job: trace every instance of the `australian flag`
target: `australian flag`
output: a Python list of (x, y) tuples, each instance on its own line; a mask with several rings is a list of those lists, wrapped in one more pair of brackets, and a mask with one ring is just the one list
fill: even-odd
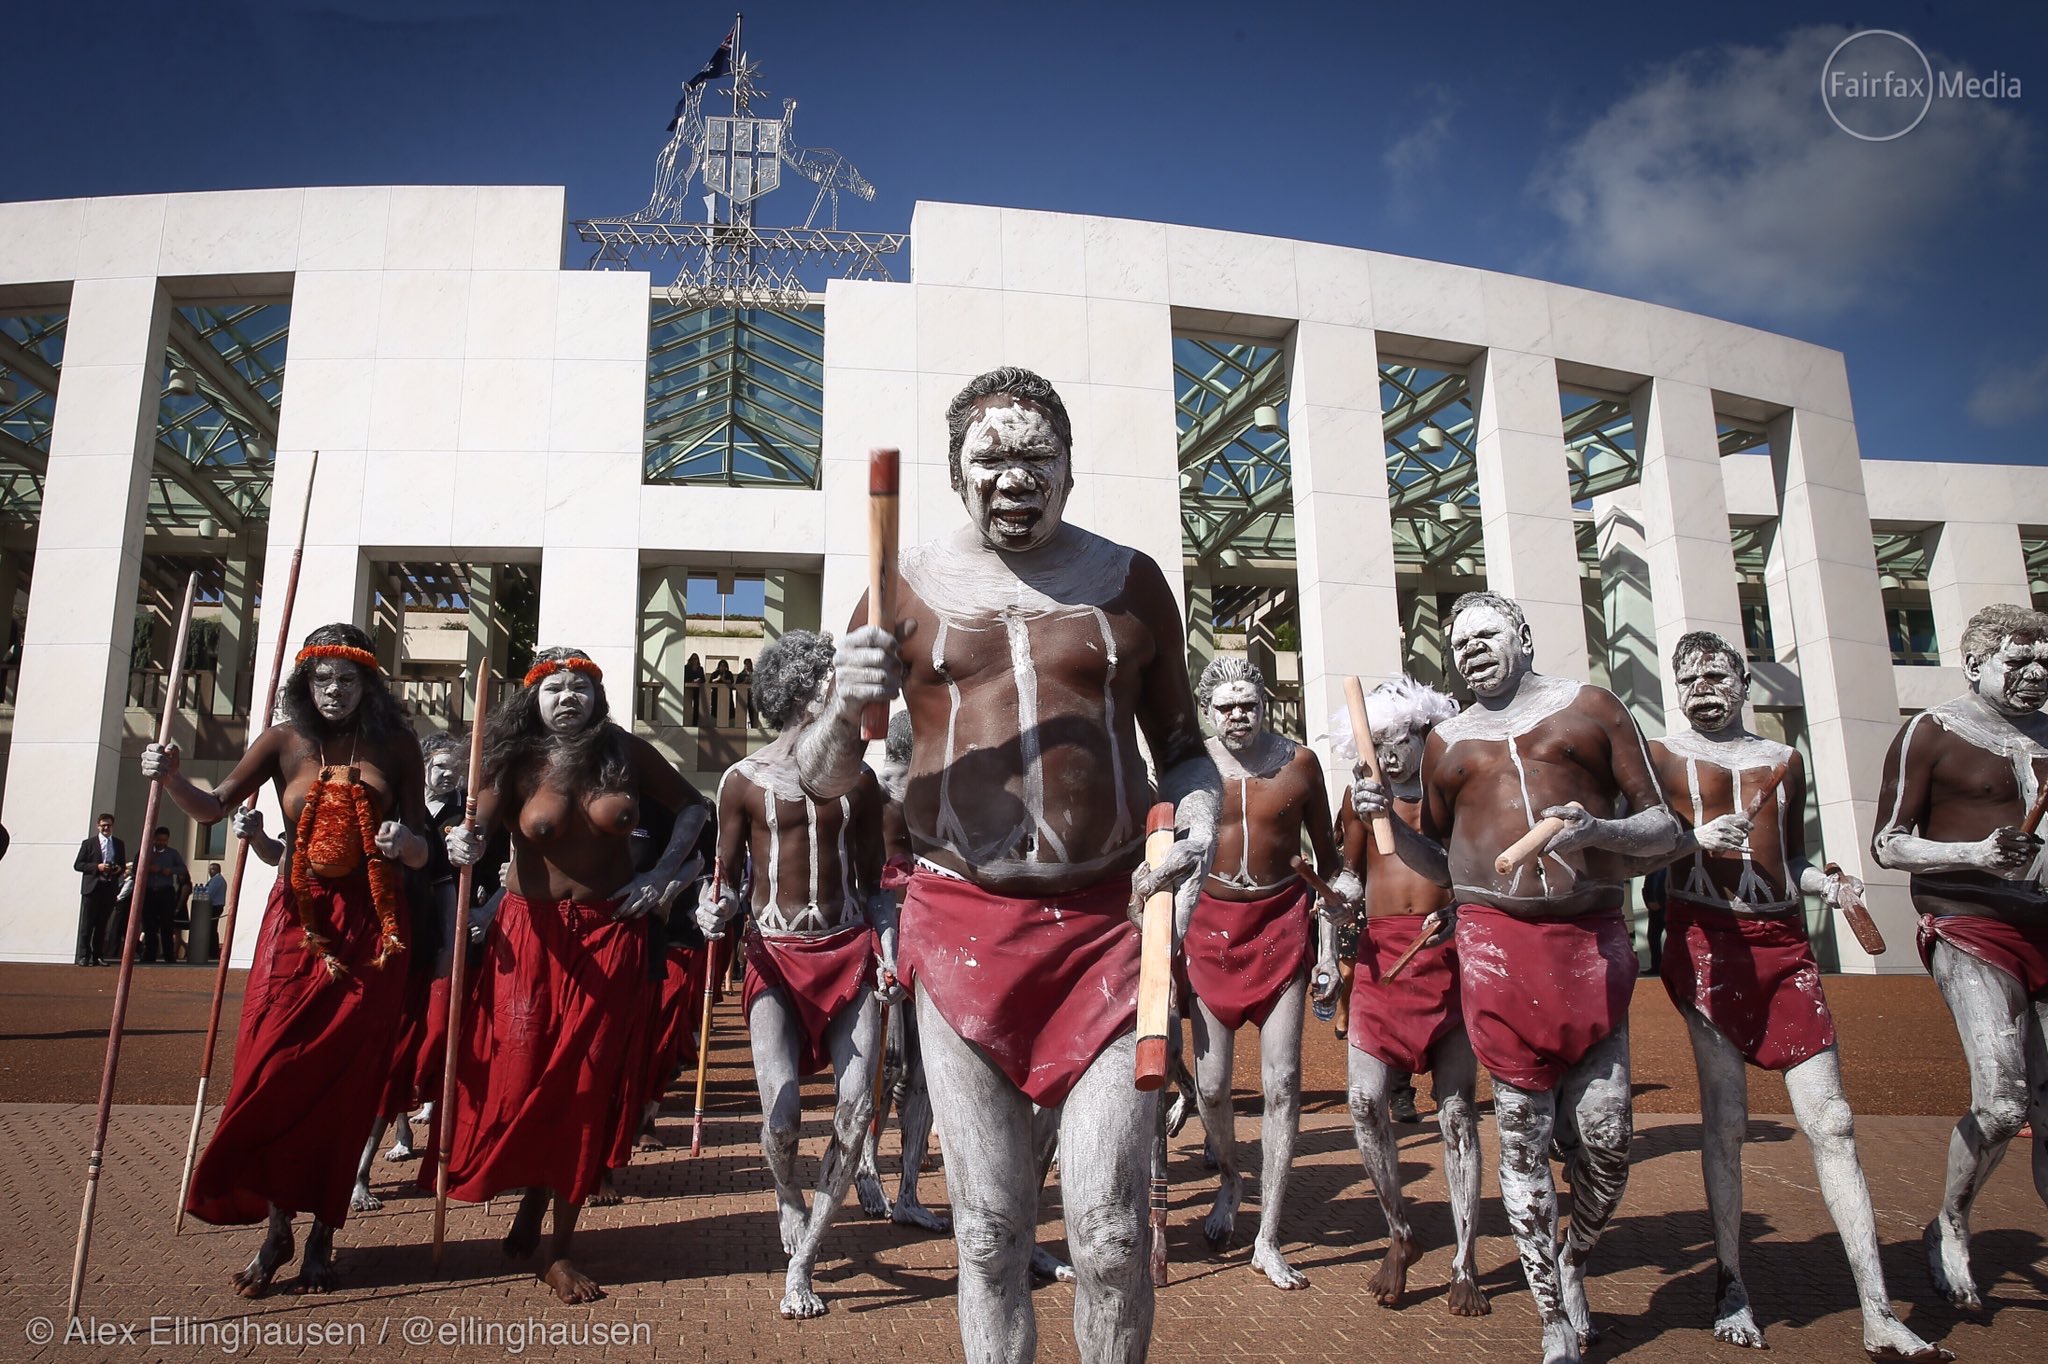
[[(711, 81), (732, 74), (733, 41), (734, 36), (730, 31), (701, 70), (685, 82), (684, 88), (686, 92)], [(678, 102), (666, 131), (673, 133), (681, 121), (687, 100)]]

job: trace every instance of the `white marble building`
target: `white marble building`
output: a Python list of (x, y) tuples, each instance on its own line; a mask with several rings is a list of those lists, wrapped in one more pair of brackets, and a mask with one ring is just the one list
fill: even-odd
[[(1034, 367), (1061, 387), (1078, 432), (1073, 519), (1151, 552), (1179, 588), (1183, 563), (1172, 350), (1176, 333), (1253, 338), (1286, 351), (1303, 706), (1312, 717), (1339, 705), (1342, 675), (1386, 676), (1404, 659), (1378, 378), (1384, 355), (1468, 371), (1486, 576), (1527, 607), (1545, 671), (1591, 676), (1586, 606), (1557, 391), (1565, 380), (1633, 403), (1642, 477), (1596, 510), (1622, 513), (1646, 573), (1656, 655), (1694, 627), (1744, 639), (1731, 524), (1769, 523), (1774, 663), (1762, 669), (1770, 704), (1802, 712), (1826, 854), (1866, 877), (1893, 951), (1874, 963), (1841, 935), (1844, 970), (1918, 970), (1903, 887), (1870, 865), (1866, 849), (1882, 755), (1902, 713), (1955, 693), (1961, 622), (1982, 603), (2031, 597), (2023, 534), (2048, 522), (2048, 469), (1861, 460), (1843, 356), (1814, 345), (1658, 306), (1492, 272), (1331, 246), (1151, 223), (947, 204), (917, 205), (908, 283), (836, 282), (825, 291), (823, 474), (818, 490), (665, 486), (642, 479), (650, 276), (563, 269), (564, 192), (551, 187), (288, 189), (0, 205), (0, 310), (61, 305), (68, 314), (0, 817), (12, 833), (0, 959), (71, 961), (78, 903), (71, 859), (93, 816), (137, 778), (117, 774), (166, 316), (181, 298), (289, 297), (291, 323), (265, 581), (281, 584), (312, 449), (322, 451), (293, 633), (331, 619), (366, 620), (373, 563), (407, 556), (539, 565), (539, 639), (582, 644), (614, 680), (639, 678), (644, 572), (667, 565), (820, 575), (824, 626), (841, 626), (866, 580), (865, 449), (891, 443), (905, 451), (905, 540), (940, 534), (961, 515), (947, 478), (943, 407), (965, 378), (1002, 362)], [(1888, 524), (1923, 533), (1941, 667), (1894, 666), (1872, 538)], [(1734, 419), (1767, 433), (1767, 452), (1721, 456), (1716, 430)], [(269, 887), (258, 868), (243, 902), (252, 913)], [(253, 646), (256, 676), (267, 674), (271, 630)]]

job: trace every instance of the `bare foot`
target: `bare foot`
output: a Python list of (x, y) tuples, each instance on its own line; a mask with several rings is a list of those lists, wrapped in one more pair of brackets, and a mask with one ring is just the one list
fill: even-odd
[(509, 1259), (529, 1259), (539, 1247), (542, 1220), (548, 1205), (544, 1190), (538, 1198), (531, 1191), (523, 1197), (510, 1229), (502, 1242), (503, 1251)]
[(1378, 1270), (1368, 1284), (1368, 1291), (1381, 1306), (1389, 1308), (1398, 1307), (1404, 1294), (1408, 1269), (1417, 1257), (1417, 1249), (1412, 1238), (1390, 1237), (1387, 1251)]
[(946, 1233), (952, 1230), (950, 1215), (933, 1211), (913, 1199), (898, 1198), (891, 1210), (891, 1220), (898, 1225), (915, 1226), (931, 1232)]
[(1546, 1325), (1544, 1331), (1544, 1364), (1580, 1364), (1582, 1357), (1582, 1348), (1576, 1328), (1568, 1321), (1561, 1320)]
[(294, 1239), (288, 1224), (282, 1228), (272, 1227), (252, 1261), (241, 1271), (234, 1275), (232, 1281), (238, 1294), (246, 1298), (258, 1298), (264, 1296), (277, 1271), (292, 1259), (295, 1251)]
[(780, 1238), (785, 1255), (794, 1256), (801, 1241), (808, 1222), (808, 1212), (800, 1196), (794, 1203), (779, 1201), (778, 1208)]
[(1763, 1333), (1755, 1321), (1743, 1282), (1724, 1268), (1719, 1271), (1719, 1287), (1713, 1332), (1717, 1340), (1747, 1348), (1767, 1349)]
[(1579, 1350), (1583, 1354), (1599, 1337), (1599, 1332), (1592, 1322), (1589, 1303), (1585, 1290), (1585, 1269), (1583, 1263), (1574, 1263), (1567, 1248), (1561, 1246), (1558, 1255), (1559, 1288), (1566, 1317), (1577, 1333)]
[(324, 1294), (334, 1287), (336, 1277), (333, 1262), (332, 1240), (333, 1230), (316, 1220), (311, 1228), (299, 1272), (291, 1290), (295, 1294)]
[(887, 1218), (891, 1216), (891, 1208), (880, 1181), (873, 1173), (863, 1170), (855, 1178), (855, 1192), (859, 1206), (867, 1216), (875, 1218)]
[(576, 1269), (568, 1259), (553, 1261), (540, 1275), (541, 1280), (553, 1291), (561, 1302), (574, 1305), (593, 1302), (605, 1296), (596, 1282)]
[(779, 1313), (784, 1319), (799, 1320), (813, 1319), (825, 1315), (828, 1309), (823, 1300), (812, 1290), (809, 1269), (793, 1264), (787, 1270), (785, 1292), (779, 1303)]
[(382, 1202), (370, 1189), (366, 1181), (359, 1181), (352, 1192), (349, 1207), (352, 1212), (366, 1212), (379, 1210), (383, 1206)]
[(1452, 1315), (1470, 1317), (1489, 1315), (1491, 1310), (1487, 1296), (1474, 1280), (1465, 1275), (1454, 1275), (1448, 1287), (1447, 1308)]
[(667, 1150), (667, 1143), (659, 1136), (652, 1118), (644, 1124), (638, 1136), (637, 1148), (640, 1153), (652, 1153)]
[(1219, 1249), (1228, 1245), (1234, 1232), (1235, 1216), (1242, 1197), (1242, 1178), (1233, 1171), (1226, 1171), (1222, 1177), (1217, 1196), (1211, 1212), (1204, 1223), (1203, 1231), (1212, 1246)]
[(1960, 1309), (1977, 1310), (1983, 1305), (1974, 1284), (1966, 1234), (1953, 1226), (1945, 1215), (1939, 1215), (1928, 1226), (1923, 1235), (1931, 1277), (1938, 1293), (1952, 1305)]
[(1955, 1359), (1953, 1352), (1925, 1341), (1907, 1328), (1894, 1316), (1888, 1312), (1866, 1320), (1863, 1341), (1864, 1351), (1872, 1361), (1909, 1361), (1933, 1363)]
[(614, 1182), (612, 1170), (607, 1169), (598, 1188), (587, 1201), (590, 1206), (603, 1207), (617, 1206), (622, 1203), (623, 1199)]
[(1262, 1239), (1255, 1242), (1251, 1265), (1254, 1270), (1264, 1273), (1277, 1288), (1288, 1291), (1306, 1288), (1309, 1282), (1304, 1274), (1289, 1265), (1277, 1247)]
[(1076, 1282), (1076, 1273), (1069, 1264), (1060, 1260), (1042, 1247), (1034, 1246), (1031, 1257), (1030, 1270), (1033, 1276), (1040, 1279), (1068, 1283)]

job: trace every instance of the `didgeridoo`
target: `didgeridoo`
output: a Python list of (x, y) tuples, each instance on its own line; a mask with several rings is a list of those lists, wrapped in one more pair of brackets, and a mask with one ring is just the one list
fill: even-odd
[(1569, 821), (1555, 816), (1541, 819), (1526, 833), (1507, 848), (1495, 860), (1496, 874), (1507, 875), (1522, 863), (1539, 854), (1541, 849), (1557, 834), (1569, 826)]
[[(1860, 896), (1852, 893), (1846, 896), (1840, 912), (1861, 947), (1870, 955), (1881, 955), (1887, 950), (1887, 944)], [(1824, 868), (1825, 875), (1836, 876), (1843, 874), (1839, 864), (1829, 861)]]
[[(434, 1143), (433, 1158), (436, 1164), (431, 1258), (434, 1269), (440, 1268), (444, 1249), (450, 1162), (456, 1117), (457, 1076), (463, 1006), (466, 995), (467, 955), (475, 872), (474, 864), (462, 866), (458, 872), (448, 1000), (448, 1021), (440, 1106), (435, 1110), (439, 1139)], [(483, 737), (492, 689), (492, 674), (488, 664), (479, 669), (471, 717), (469, 766), (465, 793), (463, 830), (473, 837), (477, 828), (477, 804), (483, 777)]]
[[(67, 1303), (66, 1321), (76, 1321), (88, 1261), (99, 1183), (109, 1128), (116, 1078), (135, 963), (136, 946), (144, 925), (143, 911), (153, 852), (153, 836), (162, 797), (162, 778), (150, 781), (135, 867), (133, 888), (128, 913), (122, 928), (122, 950), (99, 1094)], [(188, 575), (168, 676), (166, 693), (156, 741), (159, 746), (170, 744), (178, 708), (198, 578), (197, 572)]]
[(1424, 948), (1431, 944), (1443, 927), (1445, 911), (1440, 909), (1431, 912), (1426, 916), (1417, 937), (1395, 962), (1390, 966), (1383, 979), (1387, 981), (1398, 979), (1405, 969)]
[[(1135, 1087), (1147, 1092), (1162, 1088), (1167, 1078), (1167, 1035), (1171, 996), (1171, 963), (1174, 897), (1171, 889), (1156, 891), (1146, 900), (1142, 936), (1136, 1031)], [(1173, 804), (1163, 801), (1153, 806), (1147, 818), (1146, 864), (1157, 868), (1173, 849), (1175, 812)]]
[[(1356, 676), (1346, 676), (1344, 687), (1353, 740), (1364, 775), (1377, 782), (1383, 782), (1368, 720), (1362, 684)], [(1381, 812), (1372, 816), (1371, 825), (1376, 849), (1383, 855), (1393, 855), (1395, 851), (1394, 834), (1389, 813)]]
[[(870, 540), (868, 624), (891, 631), (895, 629), (894, 609), (899, 517), (900, 453), (896, 448), (876, 447), (869, 453), (870, 497)], [(862, 740), (871, 741), (887, 739), (890, 706), (885, 702), (870, 702), (864, 710), (862, 720)]]

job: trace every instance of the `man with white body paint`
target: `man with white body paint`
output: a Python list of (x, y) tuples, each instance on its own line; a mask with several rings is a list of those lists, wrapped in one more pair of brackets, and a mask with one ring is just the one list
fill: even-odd
[[(1423, 1069), (1432, 1073), (1456, 1245), (1445, 1306), (1456, 1316), (1486, 1316), (1491, 1308), (1476, 1278), (1476, 1226), (1481, 1180), (1475, 1101), (1476, 1064), (1464, 1026), (1456, 952), (1446, 923), (1393, 980), (1385, 974), (1416, 944), (1433, 912), (1450, 910), (1450, 892), (1394, 855), (1380, 854), (1366, 821), (1346, 805), (1338, 829), (1346, 870), (1361, 886), (1367, 917), (1361, 933), (1350, 1011), (1348, 1095), (1355, 1139), (1388, 1226), (1388, 1252), (1367, 1289), (1384, 1308), (1400, 1306), (1410, 1269), (1419, 1252), (1402, 1192), (1397, 1146), (1390, 1123), (1394, 1098)], [(1394, 816), (1411, 827), (1421, 821), (1423, 752), (1431, 729), (1459, 714), (1450, 696), (1403, 676), (1378, 686), (1366, 698), (1367, 718), (1381, 773), (1390, 790)], [(1355, 739), (1346, 729), (1338, 755), (1356, 754)]]
[[(1454, 892), (1462, 1009), (1472, 1049), (1494, 1078), (1502, 1197), (1543, 1327), (1546, 1362), (1577, 1361), (1595, 1335), (1584, 1286), (1589, 1254), (1617, 1208), (1626, 1183), (1632, 1126), (1627, 1011), (1638, 969), (1623, 905), (1625, 860), (1669, 852), (1679, 827), (1665, 806), (1641, 734), (1621, 702), (1605, 689), (1533, 672), (1533, 640), (1520, 607), (1493, 593), (1462, 595), (1453, 605), (1447, 638), (1458, 671), (1476, 696), (1470, 708), (1434, 728), (1424, 749), (1420, 833), (1395, 818), (1396, 848), (1405, 863)], [(1568, 821), (1529, 861), (1498, 874), (1496, 856), (1550, 816)], [(1565, 1159), (1574, 1197), (1570, 1231), (1560, 1245), (1550, 1155), (1554, 1136)], [(1353, 788), (1354, 809), (1366, 820), (1391, 809), (1385, 785), (1363, 778)]]
[(1925, 1243), (1935, 1287), (1955, 1306), (1980, 1307), (1970, 1259), (1968, 1218), (1977, 1193), (2032, 1115), (2032, 1173), (2037, 1193), (2048, 1203), (2048, 893), (2043, 890), (2042, 842), (2020, 827), (2048, 772), (2048, 720), (2039, 713), (2048, 694), (2048, 615), (2003, 603), (1974, 614), (1961, 640), (1969, 692), (1907, 721), (1887, 754), (1873, 849), (1880, 866), (1910, 872), (1921, 955), (1954, 1016), (1971, 1075), (1971, 1106), (1950, 1139), (1943, 1206), (1925, 1231)]
[[(1053, 386), (1027, 370), (998, 369), (969, 382), (947, 410), (953, 478), (972, 524), (902, 555), (895, 630), (855, 627), (842, 639), (828, 712), (798, 743), (804, 786), (828, 799), (859, 781), (861, 708), (903, 694), (915, 735), (904, 813), (919, 863), (903, 908), (906, 977), (915, 992), (929, 1084), (944, 1127), (943, 1147), (960, 1264), (959, 1315), (968, 1359), (1021, 1361), (1036, 1353), (1029, 1269), (1039, 1190), (1032, 1103), (1058, 1111), (1062, 1193), (1077, 1281), (1074, 1322), (1078, 1355), (1094, 1364), (1144, 1359), (1154, 1310), (1143, 1236), (1147, 1167), (1157, 1099), (1133, 1088), (1139, 929), (1128, 915), (1133, 896), (1173, 888), (1178, 930), (1190, 915), (1214, 846), (1220, 782), (1202, 737), (1184, 660), (1179, 610), (1156, 563), (1061, 519), (1071, 484), (1071, 423)], [(1142, 865), (1145, 815), (1155, 795), (1137, 739), (1141, 729), (1158, 776), (1158, 799), (1176, 803), (1181, 836), (1158, 866)]]
[[(1211, 661), (1201, 676), (1196, 696), (1216, 736), (1207, 742), (1224, 784), (1215, 856), (1183, 944), (1190, 984), (1198, 1101), (1221, 1182), (1203, 1232), (1219, 1248), (1229, 1243), (1244, 1188), (1235, 1152), (1232, 1077), (1235, 1031), (1249, 1021), (1259, 1027), (1264, 1106), (1259, 1230), (1250, 1264), (1283, 1291), (1307, 1287), (1307, 1278), (1288, 1264), (1279, 1246), (1279, 1230), (1299, 1123), (1302, 1017), (1306, 988), (1312, 893), (1290, 865), (1306, 838), (1322, 875), (1339, 895), (1356, 898), (1357, 883), (1340, 870), (1321, 763), (1311, 750), (1267, 729), (1267, 700), (1263, 676), (1245, 660), (1227, 657)], [(1337, 981), (1334, 941), (1326, 930), (1320, 953), (1328, 993)]]
[(1873, 1360), (1935, 1360), (1950, 1356), (1908, 1330), (1893, 1313), (1883, 1278), (1875, 1223), (1841, 1077), (1834, 1027), (1808, 939), (1800, 894), (1813, 894), (1835, 910), (1863, 891), (1855, 877), (1827, 875), (1806, 857), (1804, 819), (1806, 781), (1802, 760), (1792, 748), (1746, 731), (1741, 717), (1751, 684), (1742, 656), (1726, 639), (1705, 631), (1682, 636), (1671, 661), (1688, 728), (1651, 742), (1651, 760), (1684, 831), (1669, 877), (1661, 976), (1688, 1027), (1699, 1073), (1703, 1113), (1702, 1165), (1718, 1258), (1714, 1336), (1729, 1343), (1761, 1349), (1765, 1344), (1740, 1273), (1741, 1145), (1748, 1121), (1746, 1063), (1782, 1072), (1796, 1117), (1812, 1148), (1820, 1190), (1841, 1235), (1861, 1304), (1864, 1348)]
[[(763, 1114), (762, 1144), (778, 1200), (782, 1246), (789, 1257), (781, 1316), (797, 1319), (820, 1317), (827, 1307), (811, 1286), (822, 1238), (854, 1178), (870, 1119), (881, 993), (901, 997), (894, 981), (896, 912), (893, 897), (881, 891), (883, 795), (872, 772), (861, 766), (843, 793), (815, 798), (799, 785), (794, 754), (802, 735), (821, 718), (831, 674), (832, 640), (808, 631), (790, 631), (761, 653), (755, 686), (758, 707), (779, 737), (727, 771), (719, 786), (717, 865), (723, 879), (706, 886), (696, 916), (706, 938), (719, 939), (742, 908), (741, 881), (749, 854), (753, 865), (753, 926), (748, 935), (743, 996)], [(836, 1076), (832, 1139), (822, 1158), (816, 1193), (808, 1209), (795, 1167), (801, 1125), (799, 1081), (829, 1064)], [(883, 964), (879, 984), (874, 965), (878, 950)]]

